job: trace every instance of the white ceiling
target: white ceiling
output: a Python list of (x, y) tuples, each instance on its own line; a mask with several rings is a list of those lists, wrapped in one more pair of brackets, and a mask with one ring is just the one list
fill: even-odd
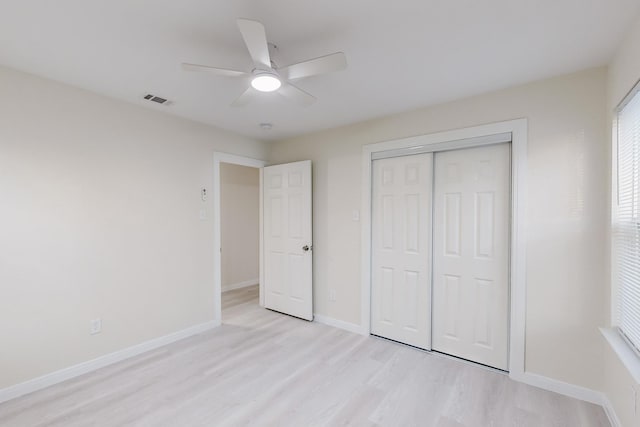
[[(560, 74), (606, 64), (635, 17), (640, 13), (640, 0), (408, 0), (386, 1), (364, 0), (61, 0), (0, 0), (0, 64), (143, 105), (261, 139), (278, 139), (426, 106)], [(269, 41), (280, 47), (274, 62), (281, 66), (338, 51), (346, 52), (348, 64), (346, 71), (300, 80), (296, 84), (319, 99), (312, 107), (299, 107), (275, 94), (267, 94), (259, 101), (240, 109), (228, 106), (249, 86), (247, 81), (181, 71), (180, 63), (189, 62), (250, 71), (252, 64), (234, 20), (239, 17), (259, 20), (265, 25)], [(148, 92), (173, 100), (172, 106), (152, 105), (140, 98)], [(261, 122), (273, 123), (272, 131), (264, 131), (258, 127)]]

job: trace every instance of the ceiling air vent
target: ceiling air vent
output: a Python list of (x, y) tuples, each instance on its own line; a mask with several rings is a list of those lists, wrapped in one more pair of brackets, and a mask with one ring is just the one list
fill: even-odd
[(169, 105), (172, 103), (171, 102), (164, 98), (151, 94), (146, 94), (143, 98), (146, 100), (157, 103), (163, 105)]

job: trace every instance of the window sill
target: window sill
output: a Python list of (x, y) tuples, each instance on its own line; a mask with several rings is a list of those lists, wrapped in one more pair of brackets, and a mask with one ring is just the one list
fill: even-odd
[(601, 332), (613, 350), (630, 373), (636, 383), (640, 384), (640, 358), (623, 338), (617, 330), (610, 328), (600, 328)]

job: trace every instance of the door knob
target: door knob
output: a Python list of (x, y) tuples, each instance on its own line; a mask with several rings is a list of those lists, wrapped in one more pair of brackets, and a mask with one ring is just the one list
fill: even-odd
[(312, 247), (308, 245), (304, 245), (302, 248), (302, 250), (305, 252), (309, 252), (307, 251), (311, 250)]

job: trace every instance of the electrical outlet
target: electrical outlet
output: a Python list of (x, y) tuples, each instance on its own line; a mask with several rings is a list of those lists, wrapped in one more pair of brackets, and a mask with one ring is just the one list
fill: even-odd
[(331, 302), (335, 302), (336, 300), (336, 290), (332, 289), (329, 292), (329, 299)]
[(102, 328), (101, 318), (97, 318), (90, 321), (90, 334), (93, 335), (100, 333)]

